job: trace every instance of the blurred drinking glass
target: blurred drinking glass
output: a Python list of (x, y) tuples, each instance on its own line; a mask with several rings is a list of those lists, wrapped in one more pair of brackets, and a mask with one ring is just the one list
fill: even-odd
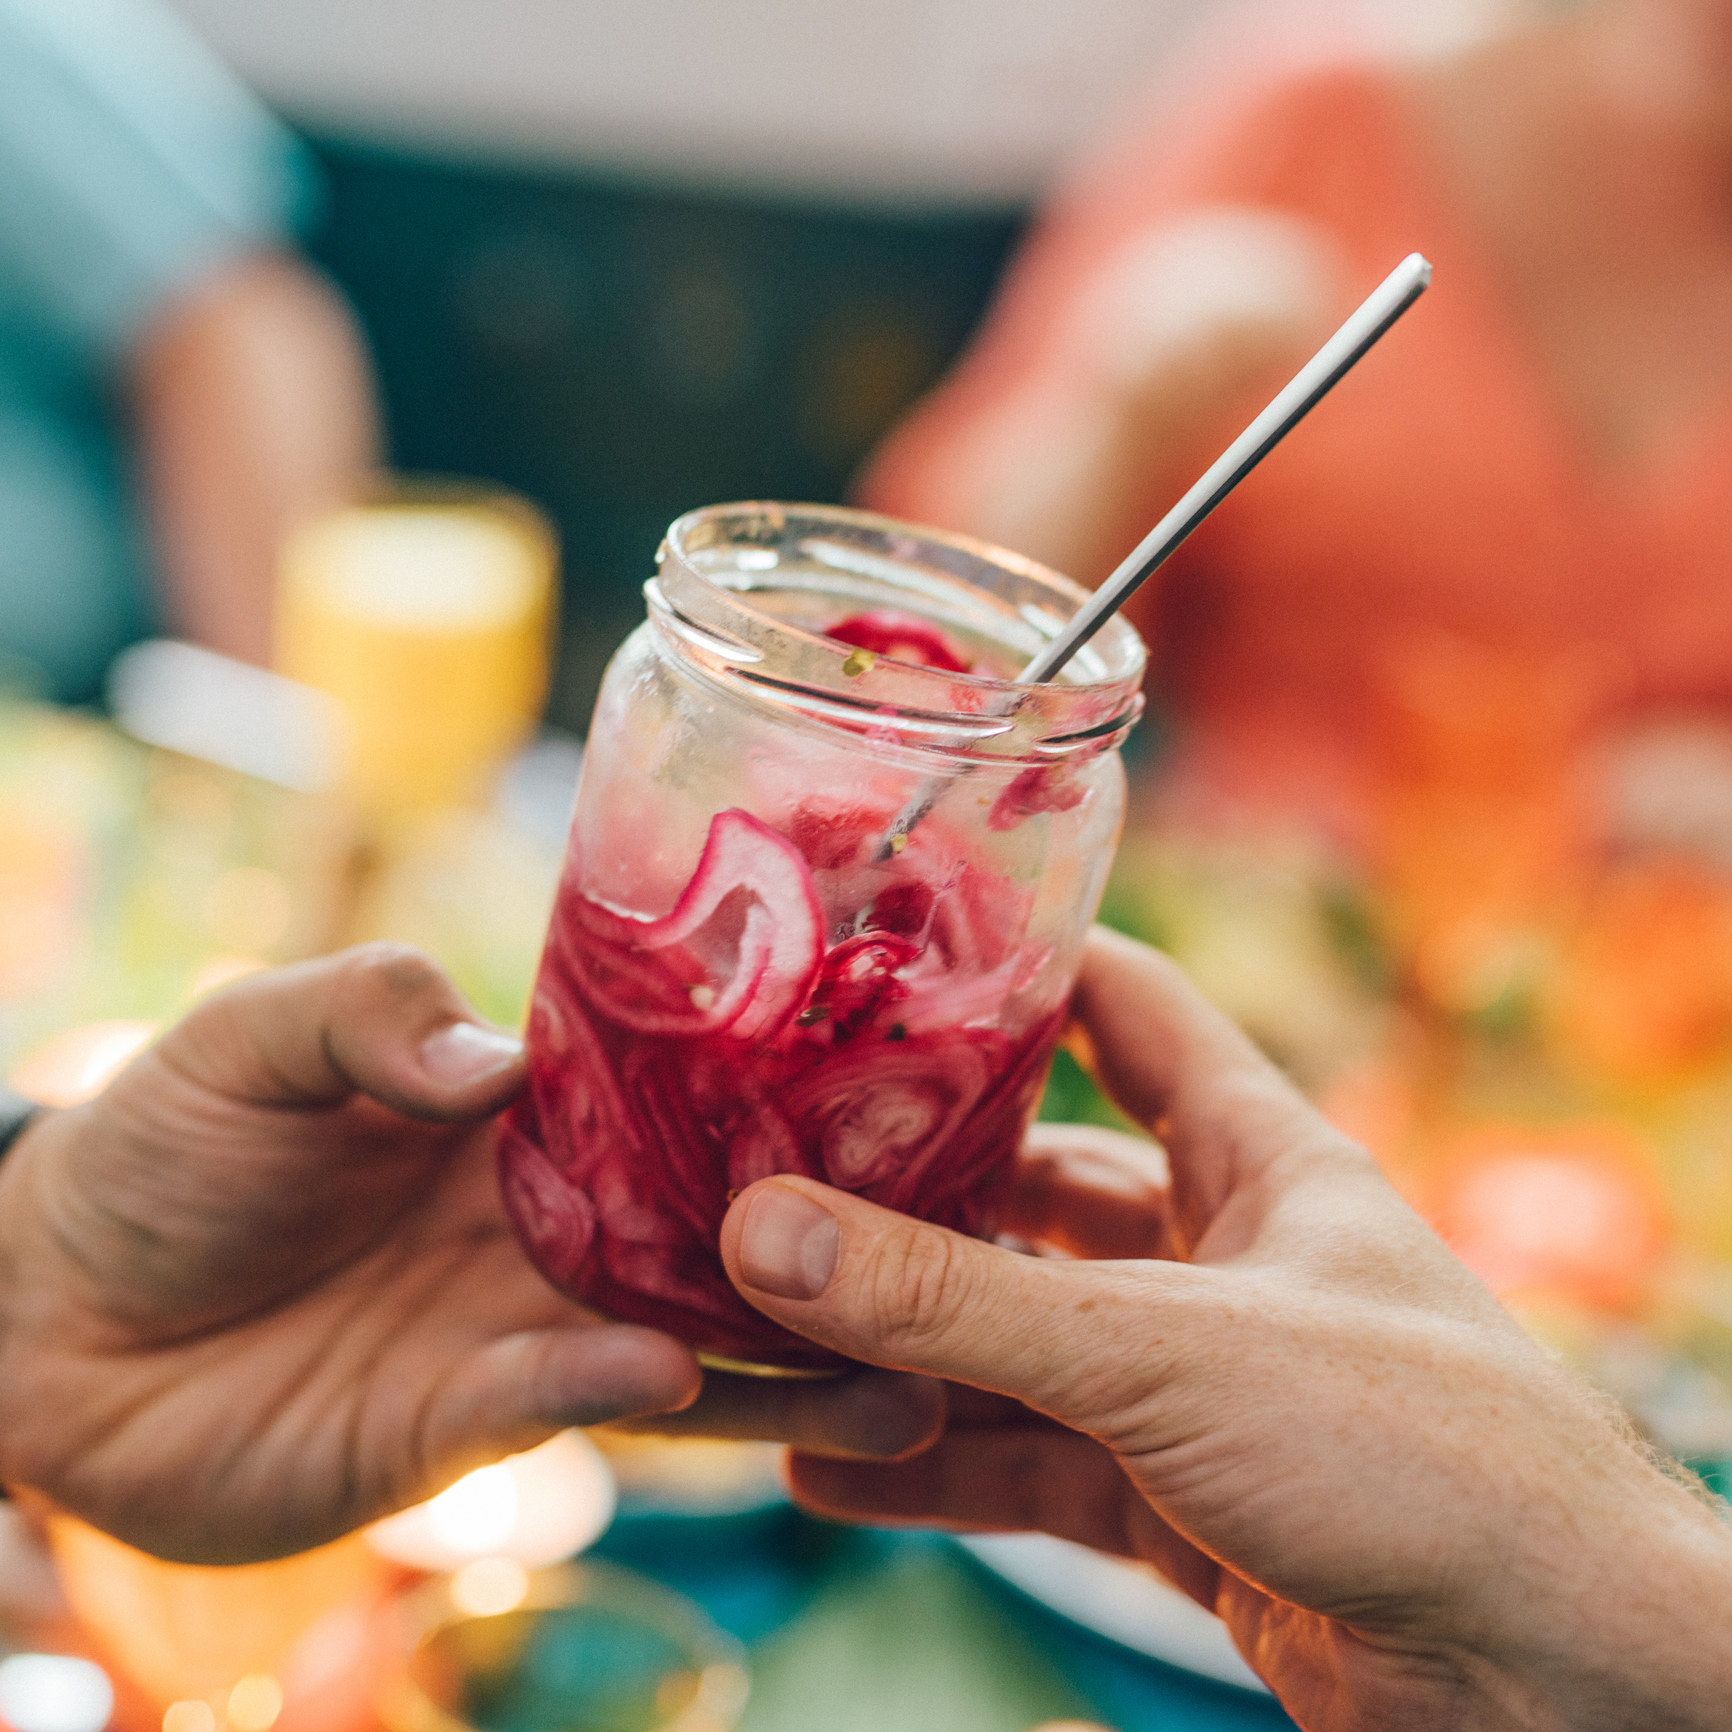
[(358, 1534), (279, 1561), (230, 1567), (207, 1567), (165, 1562), (134, 1549), (69, 1516), (57, 1515), (50, 1522), (51, 1545), (68, 1605), (110, 1665), (154, 1705), (167, 1732), (288, 1732), (317, 1725), (321, 1732), (346, 1732), (365, 1710), (371, 1618), (397, 1577)]
[(277, 601), (274, 659), (279, 672), (336, 697), (348, 716), (345, 782), (370, 825), (388, 830), (430, 811), (470, 801), (485, 792), (495, 771), (532, 730), (545, 697), (557, 558), (554, 532), (535, 508), (512, 494), (454, 482), (405, 482), (377, 500), (328, 513), (299, 530), (284, 550)]

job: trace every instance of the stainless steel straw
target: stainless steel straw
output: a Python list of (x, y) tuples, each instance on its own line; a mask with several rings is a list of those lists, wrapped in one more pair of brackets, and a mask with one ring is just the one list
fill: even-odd
[[(1050, 681), (1235, 488), (1372, 347), (1423, 292), (1432, 278), (1432, 265), (1415, 252), (1401, 262), (1110, 575), (1059, 635), (1030, 661), (1013, 683), (1029, 685)], [(905, 838), (934, 805), (944, 786), (935, 780), (924, 783), (894, 820), (878, 851), (880, 860), (900, 850), (897, 838)]]

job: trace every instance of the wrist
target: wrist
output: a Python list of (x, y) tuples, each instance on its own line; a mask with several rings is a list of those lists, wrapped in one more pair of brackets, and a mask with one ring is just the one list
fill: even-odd
[(1539, 1586), (1525, 1592), (1512, 1583), (1508, 1599), (1521, 1610), (1485, 1648), (1494, 1656), (1479, 1678), (1488, 1712), (1475, 1725), (1494, 1732), (1711, 1732), (1725, 1726), (1732, 1689), (1732, 1531), (1721, 1514), (1644, 1464), (1643, 1493), (1578, 1506), (1583, 1520), (1597, 1525), (1590, 1546), (1581, 1532)]
[(0, 1162), (0, 1483), (10, 1484), (26, 1476), (19, 1467), (26, 1440), (49, 1420), (42, 1397), (40, 1344), (64, 1302), (67, 1270), (66, 1252), (54, 1202), (68, 1133), (90, 1109), (37, 1108), (26, 1117)]
[(0, 1086), (0, 1159), (4, 1156), (43, 1110), (37, 1103)]
[(0, 1102), (0, 1359), (9, 1347), (25, 1296), (38, 1288), (43, 1273), (37, 1249), (43, 1238), (39, 1230), (43, 1150), (56, 1139), (58, 1124), (67, 1114), (10, 1096)]

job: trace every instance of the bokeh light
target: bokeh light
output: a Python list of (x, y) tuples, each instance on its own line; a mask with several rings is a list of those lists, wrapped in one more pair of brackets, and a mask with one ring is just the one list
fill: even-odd
[(29, 1099), (51, 1107), (71, 1107), (95, 1096), (156, 1035), (159, 1024), (144, 1021), (118, 1020), (93, 1023), (68, 1031), (25, 1054), (12, 1071), (10, 1083)]
[(509, 1558), (493, 1557), (478, 1559), (459, 1570), (451, 1581), (450, 1591), (451, 1601), (460, 1611), (475, 1617), (497, 1616), (513, 1610), (522, 1604), (530, 1586), (528, 1573), (522, 1565)]
[(249, 1674), (238, 1680), (230, 1693), (226, 1707), (226, 1717), (232, 1732), (269, 1732), (280, 1714), (283, 1706), (283, 1690), (277, 1679), (267, 1674)]
[(472, 1555), (490, 1553), (507, 1541), (517, 1523), (520, 1507), (518, 1491), (509, 1469), (503, 1463), (470, 1472), (428, 1503), (428, 1516), (434, 1535), (453, 1551)]
[(592, 1542), (612, 1519), (616, 1496), (612, 1472), (599, 1450), (578, 1432), (564, 1432), (529, 1451), (467, 1474), (433, 1499), (377, 1523), (367, 1530), (368, 1543), (382, 1556), (417, 1569), (439, 1571), (456, 1570), (477, 1559), (508, 1559), (532, 1569), (568, 1558)]
[(71, 1656), (19, 1653), (0, 1661), (0, 1718), (12, 1732), (103, 1732), (114, 1707), (114, 1693), (107, 1675), (93, 1662)]

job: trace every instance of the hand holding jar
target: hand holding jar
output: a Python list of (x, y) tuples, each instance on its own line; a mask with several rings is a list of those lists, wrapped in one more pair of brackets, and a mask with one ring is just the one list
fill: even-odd
[(1021, 1238), (1063, 1255), (1030, 1256), (945, 1231), (800, 1178), (757, 1184), (732, 1206), (721, 1239), (730, 1274), (764, 1313), (849, 1357), (947, 1380), (948, 1418), (939, 1441), (896, 1463), (832, 1460), (851, 1437), (850, 1384), (762, 1388), (753, 1415), (736, 1398), (718, 1415), (708, 1388), (692, 1412), (656, 1426), (796, 1436), (789, 1481), (799, 1502), (834, 1519), (1000, 1531), (1037, 1530), (1147, 1562), (1225, 1623), (1241, 1652), (1306, 1732), (1537, 1732), (1704, 1732), (1725, 1726), (1732, 1681), (1732, 1543), (1720, 1505), (1651, 1458), (1610, 1403), (1549, 1358), (1350, 1144), (1156, 952), (1102, 931), (1091, 940), (1074, 1002), (1104, 1083), (1134, 1121), (1160, 1127), (1171, 1175), (1153, 1144), (1086, 1127), (1038, 1126), (1000, 1202), (999, 1219)]

